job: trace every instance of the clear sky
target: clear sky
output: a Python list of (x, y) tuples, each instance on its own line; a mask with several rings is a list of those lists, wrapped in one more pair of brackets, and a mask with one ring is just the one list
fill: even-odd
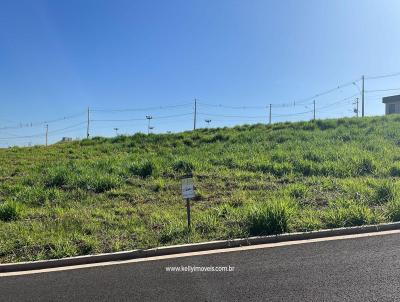
[[(62, 1), (0, 0), (0, 139), (0, 146), (43, 143), (44, 121), (49, 122), (50, 142), (58, 141), (62, 136), (82, 137), (86, 134), (85, 111), (88, 106), (94, 109), (130, 109), (178, 105), (182, 107), (133, 111), (92, 111), (91, 135), (115, 135), (114, 127), (122, 134), (147, 131), (146, 115), (153, 115), (154, 132), (189, 130), (192, 126), (193, 98), (199, 99), (198, 127), (205, 127), (205, 119), (211, 119), (210, 127), (268, 121), (268, 105), (272, 103), (273, 121), (310, 119), (312, 115), (309, 101), (302, 104), (302, 100), (317, 93), (360, 78), (363, 74), (371, 76), (400, 72), (400, 0), (340, 0), (336, 1), (260, 0), (208, 0), (132, 1), (74, 0)], [(352, 116), (353, 105), (358, 89), (354, 84), (316, 99), (317, 118)], [(366, 93), (366, 115), (383, 115), (382, 96), (399, 93), (399, 90)], [(400, 88), (400, 76), (366, 81), (366, 90)], [(206, 106), (205, 104), (254, 107), (242, 109)], [(293, 104), (297, 101), (297, 106), (279, 107), (278, 103)], [(78, 116), (60, 121), (50, 121), (77, 114)], [(301, 115), (285, 116), (283, 115), (307, 112)]]

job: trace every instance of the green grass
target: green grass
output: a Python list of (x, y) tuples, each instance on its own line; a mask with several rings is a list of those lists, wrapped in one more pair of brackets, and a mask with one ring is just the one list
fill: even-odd
[[(120, 136), (110, 139), (100, 137), (42, 147), (0, 149), (0, 262), (36, 260), (140, 248), (147, 248), (173, 244), (297, 231), (309, 231), (324, 228), (341, 227), (400, 220), (400, 116), (395, 115), (387, 117), (355, 118), (320, 120), (313, 122), (281, 123), (266, 126), (259, 124), (217, 129), (203, 129), (175, 134)], [(180, 178), (191, 173), (195, 181), (196, 196), (192, 203), (192, 232), (187, 231), (185, 202), (181, 199)]]

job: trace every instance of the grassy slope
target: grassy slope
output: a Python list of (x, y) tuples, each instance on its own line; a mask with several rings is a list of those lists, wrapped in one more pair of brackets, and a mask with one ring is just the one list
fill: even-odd
[(400, 169), (400, 116), (330, 120), (311, 122), (276, 124), (271, 126), (257, 125), (232, 128), (201, 130), (176, 134), (123, 137), (108, 139), (99, 138), (55, 145), (50, 147), (0, 149), (0, 262), (44, 259), (155, 246), (187, 242), (188, 236), (185, 226), (185, 207), (180, 195), (180, 177), (189, 171), (193, 172), (198, 193), (193, 204), (193, 229), (189, 240), (196, 241), (355, 225), (400, 219), (400, 202), (398, 198)]

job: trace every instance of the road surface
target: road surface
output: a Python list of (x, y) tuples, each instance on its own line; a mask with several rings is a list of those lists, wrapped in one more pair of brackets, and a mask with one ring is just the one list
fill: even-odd
[[(92, 267), (61, 271), (0, 277), (0, 301), (396, 301), (400, 301), (400, 233), (341, 240), (333, 240), (310, 243), (202, 255), (123, 264)], [(166, 267), (177, 267), (183, 269), (190, 266), (215, 268), (230, 266), (231, 272), (167, 272)]]

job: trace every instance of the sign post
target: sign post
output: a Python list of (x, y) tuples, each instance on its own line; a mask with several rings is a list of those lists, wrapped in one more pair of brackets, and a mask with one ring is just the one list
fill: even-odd
[(191, 212), (190, 205), (190, 199), (195, 197), (194, 190), (193, 179), (191, 178), (186, 178), (182, 179), (182, 195), (185, 200), (186, 198), (187, 217), (187, 221), (188, 229), (190, 232), (191, 227), (190, 210)]
[(186, 200), (187, 216), (187, 223), (189, 232), (191, 230), (191, 226), (190, 211), (191, 211), (190, 206), (190, 200), (188, 197)]

